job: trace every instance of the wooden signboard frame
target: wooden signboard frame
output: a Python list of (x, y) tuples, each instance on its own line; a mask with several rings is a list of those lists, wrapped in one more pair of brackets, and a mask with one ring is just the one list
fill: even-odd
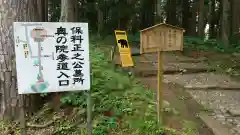
[[(82, 125), (78, 126), (82, 128), (87, 128), (87, 133), (88, 135), (92, 135), (92, 129), (93, 131), (92, 122), (92, 104), (91, 89), (89, 86), (89, 89), (87, 88), (86, 90), (85, 88), (79, 89), (83, 92), (86, 93), (87, 99), (87, 122)], [(21, 94), (18, 90), (19, 97), (20, 111), (20, 134), (23, 135), (27, 135), (27, 127), (25, 115), (24, 98), (24, 94), (33, 94), (31, 93), (26, 93), (22, 92)], [(37, 32), (36, 36), (34, 38), (38, 44), (37, 52), (38, 52), (36, 56), (34, 57), (38, 59), (38, 68), (41, 72), (43, 66), (41, 62), (41, 59), (43, 55), (41, 53), (41, 46), (40, 41), (41, 43), (42, 39), (41, 33)], [(25, 36), (27, 37), (28, 35), (28, 31), (26, 30), (28, 26), (39, 26), (43, 25), (40, 23), (51, 23), (49, 22), (26, 22), (13, 22), (16, 23), (23, 23), (19, 25), (25, 27), (26, 32)], [(17, 24), (17, 28), (14, 24), (15, 28), (14, 30), (15, 34), (14, 37), (16, 38), (15, 43), (15, 44), (17, 47), (20, 42), (23, 42), (18, 39), (19, 32), (20, 34), (19, 30), (15, 30), (19, 27)], [(89, 77), (89, 80), (88, 80), (91, 87), (92, 81), (92, 76), (93, 74), (91, 70), (93, 68), (89, 67), (86, 67), (89, 68), (90, 72), (85, 74), (86, 76), (88, 73)], [(37, 91), (36, 93), (50, 93), (48, 92), (41, 92)], [(58, 93), (64, 91), (52, 91)], [(27, 41), (24, 42), (27, 42), (29, 46), (31, 44)], [(88, 33), (88, 28), (87, 28), (86, 32)], [(72, 91), (76, 91), (77, 90), (73, 90), (69, 89)], [(58, 106), (60, 104), (58, 104), (54, 106)], [(87, 38), (88, 40), (88, 36), (87, 34)], [(59, 96), (59, 94), (56, 95)], [(60, 102), (60, 100), (57, 101)], [(88, 41), (87, 44), (88, 46)], [(15, 50), (16, 52), (16, 47)], [(88, 23), (87, 26), (88, 27)], [(67, 91), (66, 89), (65, 91)], [(78, 25), (79, 27), (79, 24)], [(89, 53), (88, 54), (89, 56)], [(17, 58), (17, 55), (16, 56)]]
[(161, 23), (145, 29), (144, 29), (140, 31), (140, 52), (141, 54), (146, 53), (153, 53), (157, 51), (172, 51), (183, 50), (183, 33), (186, 31), (182, 28), (163, 23)]
[(141, 54), (146, 53), (158, 53), (158, 71), (157, 78), (158, 76), (157, 105), (158, 121), (160, 125), (162, 124), (163, 114), (163, 92), (162, 87), (163, 89), (163, 82), (162, 84), (163, 78), (163, 52), (166, 51), (182, 51), (183, 49), (183, 33), (186, 31), (182, 28), (163, 23), (161, 23), (145, 29), (140, 31), (140, 52)]

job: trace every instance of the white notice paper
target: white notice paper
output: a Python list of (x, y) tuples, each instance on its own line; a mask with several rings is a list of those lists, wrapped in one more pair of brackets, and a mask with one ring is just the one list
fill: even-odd
[(14, 22), (14, 36), (15, 44), (16, 62), (18, 85), (18, 94), (39, 93), (58, 92), (67, 91), (71, 91), (90, 90), (90, 73), (89, 50), (89, 46), (88, 23), (75, 23), (49, 22)]

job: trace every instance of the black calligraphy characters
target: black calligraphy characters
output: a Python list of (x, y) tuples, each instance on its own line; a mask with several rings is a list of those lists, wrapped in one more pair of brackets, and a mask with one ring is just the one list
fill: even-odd
[(70, 82), (70, 75), (68, 75), (66, 71), (69, 70), (69, 61), (68, 63), (69, 57), (69, 52), (67, 42), (68, 41), (66, 36), (69, 34), (66, 32), (66, 28), (63, 28), (62, 26), (58, 28), (57, 29), (57, 33), (56, 31), (55, 36), (57, 36), (56, 40), (56, 44), (55, 47), (57, 56), (56, 60), (58, 61), (57, 65), (57, 69), (55, 69), (59, 71), (59, 76), (57, 76), (58, 80), (59, 87), (60, 86), (69, 86)]
[(82, 52), (85, 51), (82, 48), (82, 42), (84, 39), (82, 37), (83, 32), (81, 28), (82, 27), (74, 27), (70, 29), (72, 31), (71, 42), (73, 43), (73, 47), (71, 51), (73, 52), (73, 56), (71, 58), (74, 62), (72, 63), (73, 71), (72, 77), (73, 79), (73, 84), (78, 84), (79, 82), (82, 86), (84, 83), (84, 76), (83, 69), (84, 61), (84, 57)]
[[(82, 47), (83, 35), (83, 31), (81, 27), (73, 27), (69, 29), (67, 29), (61, 26), (62, 27), (57, 28), (55, 35), (57, 37), (56, 40), (55, 51), (57, 55), (56, 58), (57, 61), (56, 70), (59, 71), (59, 75), (57, 77), (59, 86), (63, 86), (76, 85), (78, 84), (83, 85), (84, 83), (84, 65), (84, 53), (83, 55), (84, 50)], [(73, 72), (68, 72), (71, 71)]]

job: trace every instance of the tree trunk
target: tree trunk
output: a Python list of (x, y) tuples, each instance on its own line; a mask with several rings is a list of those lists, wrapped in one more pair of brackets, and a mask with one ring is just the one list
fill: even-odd
[(222, 13), (221, 16), (221, 38), (224, 44), (225, 45), (229, 45), (229, 39), (228, 41), (229, 31), (229, 25), (228, 18), (229, 20), (228, 15), (229, 5), (228, 0), (221, 0)]
[(68, 12), (67, 20), (70, 22), (76, 22), (77, 20), (77, 12), (75, 12), (76, 10), (76, 5), (78, 5), (78, 4), (77, 0), (68, 0), (67, 2), (69, 3), (67, 4), (68, 6), (67, 14)]
[(199, 11), (198, 26), (198, 36), (203, 37), (204, 35), (204, 30), (205, 28), (204, 23), (205, 25), (204, 20), (204, 0), (200, 0), (199, 3)]
[(140, 0), (140, 29), (144, 29), (148, 27), (147, 15), (147, 11), (146, 2), (148, 1), (142, 0)]
[(189, 33), (191, 36), (195, 36), (196, 34), (196, 28), (197, 24), (196, 20), (197, 14), (197, 8), (198, 6), (196, 0), (193, 0), (192, 2), (192, 6), (190, 10), (191, 14), (190, 23), (191, 25), (189, 27)]
[(188, 36), (190, 35), (189, 31), (190, 25), (188, 24), (190, 24), (189, 20), (191, 16), (190, 9), (190, 4), (189, 0), (182, 0), (182, 10), (183, 8), (182, 13), (182, 26), (185, 30), (185, 32), (186, 30), (185, 35), (189, 35)]
[(162, 4), (162, 0), (158, 0), (154, 1), (156, 2), (156, 8), (155, 6), (156, 12), (156, 16), (155, 23), (158, 23), (163, 22), (162, 14), (162, 10), (161, 6)]
[(217, 35), (216, 29), (215, 25), (217, 25), (216, 16), (215, 6), (216, 2), (215, 0), (209, 0), (209, 12), (208, 16), (209, 28), (209, 38), (215, 38)]
[[(34, 3), (36, 3), (36, 0), (8, 0), (6, 1), (0, 1), (0, 20), (1, 18), (0, 25), (1, 29), (0, 30), (0, 80), (1, 109), (0, 107), (1, 112), (0, 115), (2, 119), (18, 119), (19, 115), (20, 103), (19, 105), (20, 96), (18, 95), (17, 88), (16, 69), (15, 60), (13, 31), (13, 27), (12, 23), (15, 21), (25, 21), (29, 22), (34, 21), (42, 21), (38, 17), (39, 13), (35, 11), (37, 10), (29, 7), (34, 7)], [(30, 113), (40, 104), (34, 100), (41, 96), (34, 94), (36, 95), (28, 95), (24, 96), (24, 104), (26, 108), (26, 112)]]
[(231, 32), (233, 35), (239, 33), (240, 29), (240, 11), (239, 7), (240, 3), (240, 0), (231, 0), (231, 7), (232, 11), (231, 9), (232, 15), (232, 20), (231, 18), (232, 23)]
[(48, 0), (41, 0), (43, 1), (42, 8), (43, 16), (42, 20), (45, 22), (48, 22)]
[(173, 25), (177, 25), (177, 15), (176, 11), (177, 1), (175, 0), (167, 0), (167, 15), (166, 22), (169, 24)]
[(140, 25), (141, 29), (143, 29), (151, 26), (154, 25), (154, 21), (155, 17), (154, 15), (155, 9), (155, 4), (154, 2), (156, 1), (152, 0), (147, 1), (145, 0), (141, 0), (140, 3), (140, 9), (141, 7), (140, 12), (141, 23)]
[(76, 17), (77, 13), (75, 12), (76, 10), (76, 5), (74, 4), (78, 4), (77, 1), (78, 0), (61, 0), (61, 13), (60, 20), (58, 21), (63, 22), (73, 22), (77, 21), (77, 15)]
[(30, 2), (33, 2), (34, 7), (31, 7), (38, 10), (36, 11), (38, 15), (37, 19), (40, 21), (42, 21), (47, 22), (48, 20), (48, 0), (34, 0)]
[[(60, 17), (59, 22), (76, 22), (78, 19), (77, 15), (80, 13), (77, 13), (78, 1), (76, 0), (61, 0), (61, 13)], [(60, 107), (61, 103), (60, 105), (60, 100), (62, 93), (58, 92), (55, 93), (54, 102), (54, 107), (55, 111), (59, 111)]]
[(73, 3), (74, 12), (73, 10), (74, 14), (74, 22), (79, 22), (80, 20), (80, 5), (78, 0), (75, 0), (71, 3)]
[[(104, 15), (102, 10), (97, 6), (98, 8), (97, 7), (98, 15), (98, 25), (97, 23), (98, 29), (98, 36), (101, 36), (102, 31), (103, 33), (104, 21)], [(118, 25), (120, 25), (119, 23)]]

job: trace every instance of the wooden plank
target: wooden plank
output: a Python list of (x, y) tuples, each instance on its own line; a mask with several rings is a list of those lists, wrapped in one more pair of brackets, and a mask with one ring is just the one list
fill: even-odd
[(149, 29), (142, 31), (141, 32), (141, 38), (140, 43), (141, 53), (151, 53), (161, 51), (175, 51), (182, 50), (183, 48), (183, 31), (184, 30), (173, 27), (172, 27), (168, 25), (157, 25), (157, 26), (149, 28)]
[(157, 93), (158, 107), (157, 106), (158, 110), (158, 120), (160, 127), (163, 123), (162, 124), (163, 120), (162, 122), (163, 116), (163, 53), (159, 51), (158, 54), (158, 89)]
[(154, 29), (153, 28), (161, 26), (165, 26), (177, 29), (182, 30), (184, 33), (185, 31), (183, 28), (175, 26), (169, 24), (163, 23), (159, 23), (161, 24), (157, 24), (153, 26), (146, 28), (142, 30), (141, 31), (141, 32), (146, 31), (150, 29)]
[(200, 113), (199, 117), (202, 119), (202, 120), (208, 127), (209, 128), (212, 130), (215, 135), (231, 135), (230, 133), (230, 129), (229, 131), (228, 127), (224, 126), (225, 125), (220, 124), (220, 122), (214, 119), (210, 116), (209, 116), (205, 113)]

